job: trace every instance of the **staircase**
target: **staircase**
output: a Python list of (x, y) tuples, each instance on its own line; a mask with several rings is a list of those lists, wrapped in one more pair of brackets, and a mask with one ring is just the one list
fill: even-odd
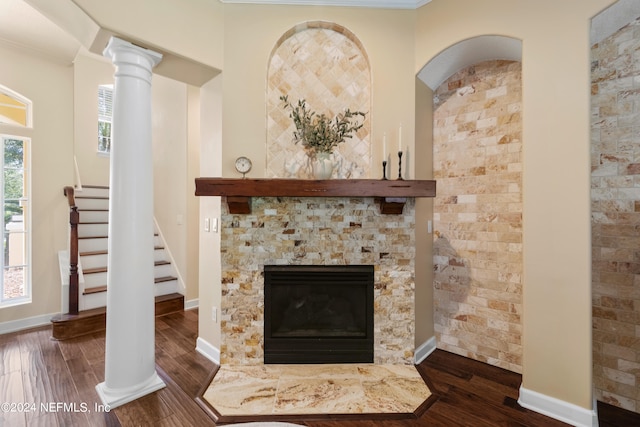
[[(68, 200), (75, 199), (79, 219), (77, 226), (78, 276), (78, 313), (68, 313), (52, 318), (54, 339), (64, 339), (102, 329), (106, 310), (108, 247), (109, 187), (85, 185), (82, 190), (72, 190), (73, 196)], [(165, 313), (178, 308), (182, 310), (184, 298), (179, 292), (181, 287), (174, 267), (170, 260), (170, 255), (166, 249), (162, 238), (155, 226), (154, 241), (154, 267), (156, 306), (156, 313)], [(63, 330), (63, 325), (76, 320), (87, 327), (70, 326), (72, 331), (67, 328)], [(70, 244), (73, 248), (73, 231)], [(86, 316), (94, 316), (91, 320)]]

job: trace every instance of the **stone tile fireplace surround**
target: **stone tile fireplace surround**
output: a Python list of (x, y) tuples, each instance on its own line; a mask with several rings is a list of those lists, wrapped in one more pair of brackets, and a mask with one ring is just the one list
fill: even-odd
[(374, 364), (412, 364), (414, 348), (414, 300), (415, 206), (413, 198), (408, 199), (401, 215), (382, 215), (373, 197), (325, 197), (317, 198), (295, 197), (253, 197), (252, 202), (252, 213), (244, 215), (230, 214), (224, 202), (221, 220), (222, 301), (221, 306), (221, 363), (236, 365), (263, 365), (264, 286), (263, 265), (374, 265)]

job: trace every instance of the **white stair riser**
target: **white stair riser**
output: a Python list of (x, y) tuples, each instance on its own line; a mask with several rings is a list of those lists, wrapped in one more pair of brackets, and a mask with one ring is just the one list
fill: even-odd
[[(83, 268), (84, 288), (89, 288), (99, 286), (103, 286), (107, 284), (107, 272), (85, 273), (85, 271), (91, 267), (86, 267), (83, 263)], [(157, 278), (170, 276), (174, 276), (175, 273), (171, 264), (166, 265), (154, 266), (154, 277)]]
[(108, 232), (108, 224), (82, 224), (82, 223), (78, 225), (78, 236), (80, 237), (107, 236)]
[(106, 306), (107, 296), (106, 292), (101, 292), (93, 294), (85, 295), (80, 294), (79, 310), (87, 310), (95, 308), (104, 307)]
[(89, 198), (85, 199), (76, 197), (75, 201), (77, 206), (79, 210), (94, 209), (100, 209), (105, 210), (109, 209), (109, 199), (97, 199)]
[[(79, 252), (86, 252), (102, 250), (107, 250), (108, 246), (108, 238), (104, 237), (105, 238), (91, 238), (79, 239)], [(162, 247), (163, 245), (162, 241), (158, 236), (154, 236), (154, 247)]]
[(109, 197), (109, 188), (98, 188), (84, 187), (80, 190), (76, 189), (74, 193), (76, 197)]
[[(80, 256), (80, 262), (83, 269), (97, 268), (102, 267), (106, 267), (108, 264), (108, 254), (98, 254), (96, 255), (88, 255)], [(154, 261), (167, 261), (167, 257), (164, 249), (158, 249), (154, 251)]]
[(101, 272), (99, 273), (93, 273), (89, 274), (83, 273), (84, 285), (82, 290), (100, 286), (105, 286), (107, 283), (107, 272)]
[[(107, 292), (101, 292), (99, 293), (85, 295), (81, 295), (79, 306), (79, 310), (86, 310), (106, 306), (107, 296)], [(180, 292), (177, 280), (170, 281), (159, 283), (154, 287), (154, 296), (158, 296), (172, 293), (176, 293)]]
[(95, 268), (106, 267), (108, 262), (108, 254), (98, 254), (100, 255), (80, 256), (80, 263), (83, 270)]
[(164, 265), (156, 265), (154, 268), (154, 275), (156, 278), (160, 277), (175, 276), (175, 272), (172, 265), (171, 264), (168, 264)]
[(166, 251), (163, 249), (155, 249), (154, 252), (154, 261), (168, 261), (168, 257)]
[(105, 236), (105, 238), (80, 239), (78, 241), (79, 252), (85, 252), (100, 251), (107, 250), (108, 246), (108, 240)]
[(163, 282), (155, 284), (155, 291), (154, 295), (157, 296), (164, 295), (172, 293), (177, 293), (181, 290), (178, 289), (179, 285), (177, 280), (172, 280), (170, 281)]
[(109, 211), (94, 211), (88, 210), (90, 211), (80, 211), (79, 214), (80, 222), (108, 222), (109, 218)]

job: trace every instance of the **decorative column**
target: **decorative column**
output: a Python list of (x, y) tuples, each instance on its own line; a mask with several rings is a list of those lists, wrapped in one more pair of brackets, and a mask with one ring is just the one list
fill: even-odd
[(160, 54), (112, 37), (103, 54), (112, 60), (116, 67), (110, 161), (110, 182), (107, 299), (106, 350), (105, 359), (105, 381), (97, 385), (96, 389), (103, 403), (112, 409), (155, 391), (166, 386), (155, 371), (154, 260), (153, 177), (151, 131), (151, 91), (152, 69), (163, 58)]

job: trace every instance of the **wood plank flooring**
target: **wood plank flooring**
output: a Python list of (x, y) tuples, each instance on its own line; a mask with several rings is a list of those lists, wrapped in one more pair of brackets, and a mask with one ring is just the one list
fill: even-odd
[[(164, 389), (108, 412), (100, 410), (100, 401), (94, 386), (104, 380), (104, 331), (64, 341), (52, 341), (50, 326), (0, 336), (0, 404), (8, 402), (16, 412), (0, 411), (0, 426), (65, 426), (212, 426), (216, 425), (195, 402), (194, 398), (206, 384), (215, 365), (195, 351), (198, 317), (197, 310), (169, 314), (156, 318), (156, 361), (159, 373), (168, 386)], [(520, 375), (438, 350), (417, 367), (439, 398), (419, 419), (393, 420), (365, 420), (321, 418), (298, 420), (294, 422), (311, 427), (421, 427), (460, 426), (481, 427), (510, 426), (553, 427), (565, 424), (520, 407), (517, 403)], [(616, 427), (616, 410), (609, 408), (607, 412), (608, 420), (601, 420), (601, 425)], [(619, 420), (636, 422), (640, 419), (634, 414), (627, 414)]]

